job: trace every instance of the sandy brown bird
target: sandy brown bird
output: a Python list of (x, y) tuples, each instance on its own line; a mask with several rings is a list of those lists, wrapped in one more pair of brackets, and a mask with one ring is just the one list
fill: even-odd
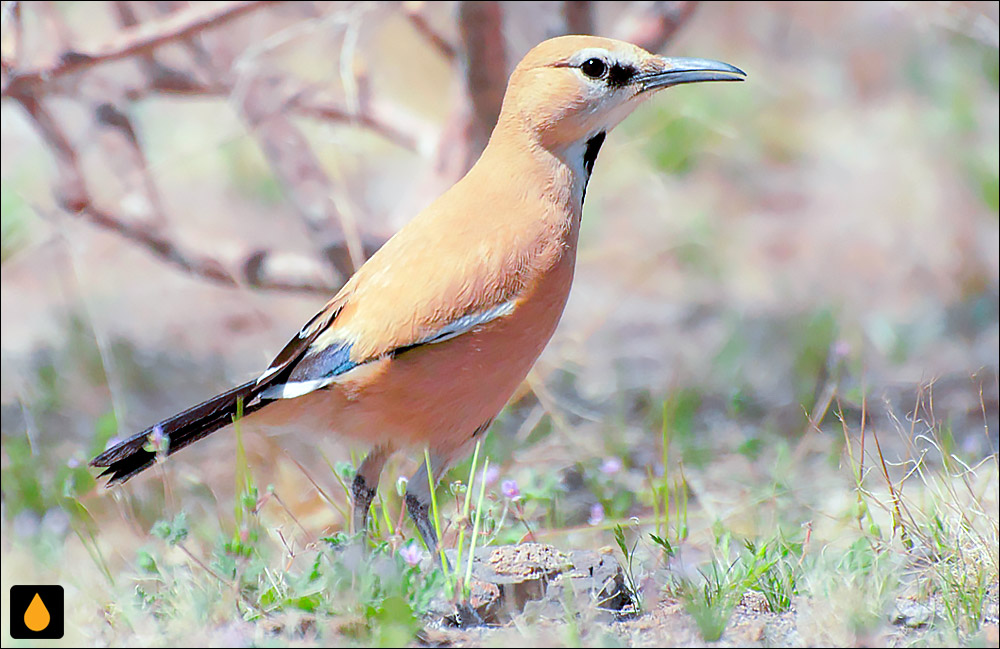
[[(625, 42), (586, 36), (565, 36), (543, 42), (529, 52), (511, 74), (498, 122), (481, 157), (465, 177), (414, 218), (367, 261), (327, 305), (298, 332), (260, 376), (167, 419), (100, 454), (91, 464), (104, 468), (110, 484), (123, 482), (152, 465), (158, 456), (148, 443), (151, 433), (162, 434), (169, 455), (228, 425), (242, 407), (242, 426), (318, 428), (371, 444), (371, 450), (358, 470), (353, 486), (355, 530), (363, 530), (385, 460), (397, 449), (428, 449), (434, 481), (482, 435), (529, 371), (556, 328), (571, 288), (584, 197), (598, 152), (608, 132), (646, 99), (666, 87), (693, 82), (743, 80), (746, 74), (729, 64), (710, 60), (657, 56)], [(429, 518), (429, 482), (424, 462), (407, 485), (406, 506), (428, 548), (438, 543)]]

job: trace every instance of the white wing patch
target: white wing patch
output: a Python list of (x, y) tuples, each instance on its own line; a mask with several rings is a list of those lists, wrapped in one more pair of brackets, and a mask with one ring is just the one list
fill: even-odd
[(511, 300), (481, 312), (461, 317), (454, 321), (449, 323), (433, 334), (419, 341), (414, 345), (439, 343), (463, 334), (478, 326), (489, 322), (497, 318), (508, 315), (514, 311), (516, 304), (516, 300)]
[(268, 388), (260, 393), (260, 397), (264, 399), (289, 399), (301, 396), (322, 388), (334, 382), (336, 377), (292, 382), (275, 385)]

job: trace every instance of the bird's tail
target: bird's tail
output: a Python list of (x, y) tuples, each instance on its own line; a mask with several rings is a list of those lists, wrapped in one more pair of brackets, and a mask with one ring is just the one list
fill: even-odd
[(108, 485), (123, 483), (154, 464), (158, 455), (170, 455), (233, 422), (237, 414), (247, 415), (265, 406), (270, 401), (255, 399), (262, 388), (255, 379), (212, 398), (164, 420), (103, 452), (91, 461), (91, 466), (105, 468), (100, 477), (109, 476)]

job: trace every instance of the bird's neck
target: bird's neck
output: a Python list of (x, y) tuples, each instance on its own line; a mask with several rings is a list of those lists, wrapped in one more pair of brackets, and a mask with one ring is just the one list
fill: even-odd
[(592, 173), (596, 158), (605, 137), (604, 131), (570, 142), (551, 142), (518, 123), (508, 120), (498, 124), (477, 166), (486, 167), (496, 183), (498, 171), (517, 185), (517, 194), (541, 197), (553, 212), (552, 217), (578, 223), (581, 215), (588, 182)]
[[(554, 272), (571, 278), (579, 232), (585, 176), (581, 175), (582, 165), (571, 164), (569, 155), (555, 152), (541, 145), (530, 136), (500, 124), (479, 160), (453, 190), (461, 199), (461, 211), (449, 208), (446, 213), (455, 212), (455, 218), (468, 219), (470, 209), (479, 214), (490, 215), (489, 222), (477, 227), (488, 227), (491, 239), (501, 243), (506, 256), (518, 259), (517, 263), (530, 277), (543, 278)], [(466, 227), (456, 222), (455, 227)]]

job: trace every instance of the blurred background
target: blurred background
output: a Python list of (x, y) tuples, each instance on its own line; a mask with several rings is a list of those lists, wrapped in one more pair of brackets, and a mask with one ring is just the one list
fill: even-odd
[[(928, 429), (941, 453), (973, 466), (988, 457), (995, 527), (1000, 259), (998, 216), (998, 5), (992, 2), (722, 3), (667, 2), (363, 3), (3, 2), (2, 136), (2, 433), (4, 585), (47, 576), (44, 568), (8, 568), (14, 558), (45, 552), (63, 562), (129, 563), (152, 523), (183, 507), (194, 519), (222, 528), (233, 497), (236, 436), (222, 432), (108, 496), (85, 463), (113, 437), (123, 437), (255, 375), (375, 248), (463, 173), (482, 149), (496, 116), (509, 70), (539, 40), (565, 33), (593, 33), (632, 41), (659, 53), (724, 60), (748, 71), (746, 83), (687, 85), (659, 94), (608, 136), (587, 192), (575, 285), (560, 328), (526, 383), (492, 430), (486, 450), (504, 478), (518, 481), (532, 529), (559, 545), (594, 547), (612, 542), (604, 522), (649, 517), (651, 504), (636, 493), (676, 470), (689, 496), (694, 538), (716, 521), (747, 535), (780, 528), (801, 536), (804, 525), (833, 546), (855, 522), (855, 477), (843, 461), (862, 431), (875, 430), (893, 473), (926, 451)], [(305, 435), (296, 439), (245, 439), (251, 469), (310, 531), (339, 529), (344, 521), (315, 488), (337, 489), (329, 467), (353, 457), (336, 439)], [(400, 457), (383, 476), (387, 491), (420, 460)], [(672, 438), (669, 458), (661, 446), (667, 428)]]

